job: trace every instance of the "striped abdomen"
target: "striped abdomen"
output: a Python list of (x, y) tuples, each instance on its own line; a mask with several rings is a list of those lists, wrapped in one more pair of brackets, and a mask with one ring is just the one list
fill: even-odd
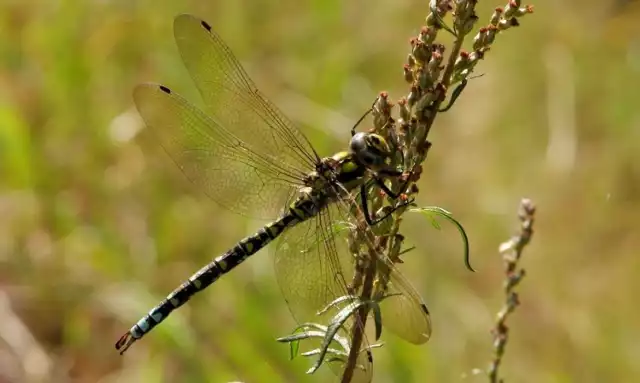
[(279, 236), (287, 228), (315, 216), (325, 203), (325, 199), (299, 198), (280, 219), (266, 225), (255, 234), (242, 240), (230, 250), (215, 259), (210, 263), (202, 268), (183, 283), (134, 325), (130, 330), (119, 339), (115, 346), (122, 354), (128, 349), (130, 345), (150, 331), (167, 317), (173, 311), (188, 301), (193, 295), (209, 286), (220, 277), (233, 269), (250, 256), (257, 252)]

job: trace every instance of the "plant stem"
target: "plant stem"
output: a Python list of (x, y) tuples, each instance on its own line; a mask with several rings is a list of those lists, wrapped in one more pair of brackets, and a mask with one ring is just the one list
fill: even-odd
[[(353, 377), (354, 369), (356, 368), (358, 357), (359, 356), (363, 338), (369, 309), (369, 305), (364, 305), (358, 309), (353, 333), (348, 360), (342, 378), (341, 383), (349, 383)], [(374, 249), (370, 249), (369, 254), (370, 259), (372, 260), (366, 268), (364, 281), (360, 298), (364, 301), (370, 301), (372, 294), (374, 281), (376, 273), (376, 264), (375, 260), (377, 256)]]
[(521, 202), (518, 215), (521, 222), (519, 234), (500, 245), (500, 251), (503, 259), (505, 274), (504, 286), (505, 296), (505, 302), (502, 308), (497, 315), (496, 323), (491, 332), (493, 336), (494, 356), (489, 367), (488, 374), (489, 381), (492, 383), (504, 382), (499, 377), (499, 370), (504, 354), (506, 345), (508, 340), (509, 330), (505, 323), (507, 319), (520, 303), (518, 295), (514, 290), (525, 275), (525, 269), (518, 269), (518, 263), (520, 259), (524, 248), (530, 241), (533, 234), (533, 229), (534, 217), (536, 208), (531, 200), (524, 198)]

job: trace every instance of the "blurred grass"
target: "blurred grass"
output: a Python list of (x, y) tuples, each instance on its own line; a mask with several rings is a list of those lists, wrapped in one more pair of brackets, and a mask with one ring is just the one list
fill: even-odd
[[(251, 1), (219, 2), (35, 1), (4, 0), (0, 5), (0, 290), (8, 299), (0, 321), (0, 381), (17, 382), (212, 381), (325, 381), (329, 375), (307, 378), (305, 361), (288, 362), (288, 349), (273, 340), (294, 327), (273, 276), (269, 255), (258, 255), (180, 310), (124, 357), (117, 356), (112, 344), (122, 332), (192, 272), (259, 225), (219, 208), (183, 180), (174, 165), (150, 141), (132, 106), (131, 89), (141, 81), (164, 82), (197, 103), (198, 99), (174, 45), (171, 28), (174, 15), (187, 11), (208, 20), (235, 50), (261, 88), (301, 125), (323, 154), (344, 148), (351, 125), (384, 88), (396, 98), (404, 94), (401, 66), (408, 50), (407, 41), (422, 25), (428, 2)], [(376, 381), (456, 381), (473, 368), (485, 368), (489, 360), (491, 321), (501, 302), (501, 266), (496, 247), (514, 231), (517, 203), (524, 194), (539, 204), (536, 233), (523, 264), (529, 274), (520, 290), (523, 303), (511, 321), (511, 334), (503, 369), (507, 382), (625, 382), (640, 379), (640, 309), (637, 303), (640, 238), (636, 233), (640, 207), (640, 112), (637, 107), (640, 81), (640, 7), (637, 2), (540, 0), (522, 28), (504, 33), (478, 70), (487, 74), (471, 82), (452, 110), (437, 121), (432, 138), (434, 145), (422, 180), (420, 205), (438, 205), (452, 211), (468, 231), (476, 274), (465, 273), (457, 231), (446, 224), (440, 233), (418, 216), (406, 222), (404, 231), (419, 250), (411, 253), (403, 269), (429, 304), (435, 326), (432, 341), (418, 348), (386, 336), (387, 346), (376, 352)], [(482, 2), (479, 10), (483, 22), (499, 3)]]

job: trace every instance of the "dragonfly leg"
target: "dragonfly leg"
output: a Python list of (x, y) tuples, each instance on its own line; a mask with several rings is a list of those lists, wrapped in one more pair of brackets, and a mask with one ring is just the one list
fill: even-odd
[[(378, 175), (374, 175), (373, 179), (378, 186), (393, 200), (400, 198), (403, 190), (405, 190), (412, 178), (413, 172), (412, 170), (399, 188), (400, 192), (396, 193), (386, 186), (383, 180)], [(395, 170), (384, 170), (380, 172), (386, 176), (393, 176), (397, 177), (402, 175), (402, 172)]]
[[(402, 193), (396, 193), (386, 186), (383, 181), (377, 178), (375, 178), (375, 182), (377, 185), (379, 187), (393, 200), (399, 199)], [(405, 188), (407, 183), (405, 182), (400, 189), (401, 191)]]
[(359, 124), (373, 111), (373, 108), (378, 99), (379, 98), (376, 98), (369, 109), (364, 113), (354, 125), (351, 129), (351, 136), (353, 137), (356, 133), (356, 129)]
[(372, 109), (368, 109), (359, 119), (354, 125), (351, 129), (351, 136), (353, 137), (356, 133), (356, 129), (359, 124), (364, 120), (369, 113), (371, 113)]
[[(393, 213), (400, 208), (410, 204), (414, 202), (413, 198), (402, 202), (394, 207), (381, 217), (372, 218), (372, 215), (369, 210), (367, 199), (367, 190), (369, 186), (364, 184), (360, 186), (361, 201), (365, 220), (369, 226), (374, 226), (384, 220)], [(383, 188), (384, 191), (389, 194), (390, 190), (385, 185)], [(397, 197), (392, 197), (394, 200), (399, 198), (400, 194), (397, 194)], [(384, 185), (381, 181), (380, 183)], [(378, 182), (375, 183), (378, 184)]]

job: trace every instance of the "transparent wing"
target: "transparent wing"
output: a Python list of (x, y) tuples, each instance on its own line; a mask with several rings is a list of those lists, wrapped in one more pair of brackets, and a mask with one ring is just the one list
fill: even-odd
[[(347, 201), (340, 201), (324, 209), (320, 215), (314, 219), (301, 223), (285, 232), (277, 245), (275, 257), (275, 271), (283, 295), (295, 319), (300, 323), (310, 322), (324, 324), (329, 324), (336, 310), (330, 310), (320, 317), (316, 313), (337, 298), (348, 294), (347, 286), (353, 281), (355, 266), (347, 240), (351, 218)], [(388, 277), (384, 292), (390, 296), (381, 302), (382, 322), (385, 329), (414, 344), (426, 343), (431, 335), (431, 324), (428, 310), (417, 292), (401, 273), (383, 254), (378, 254), (378, 262), (385, 267), (378, 267), (378, 273), (384, 272)], [(366, 353), (362, 353), (359, 362), (368, 367), (358, 371), (359, 378), (365, 381), (372, 369), (372, 361), (366, 358)], [(372, 323), (373, 319), (369, 317), (368, 324)], [(377, 288), (382, 288), (382, 284), (376, 284)]]
[(390, 281), (387, 285), (387, 294), (392, 296), (384, 300), (380, 304), (382, 312), (382, 321), (384, 328), (407, 341), (414, 344), (422, 344), (428, 341), (431, 335), (432, 327), (429, 313), (427, 307), (415, 289), (395, 267), (391, 267)]
[[(383, 293), (386, 297), (380, 304), (382, 312), (382, 321), (384, 328), (407, 341), (414, 344), (423, 344), (429, 340), (432, 330), (430, 315), (426, 305), (417, 291), (394, 264), (383, 252), (377, 251), (376, 255), (378, 259), (376, 285), (376, 293)], [(356, 202), (352, 206), (352, 214), (361, 214), (357, 211), (362, 208), (361, 195), (355, 197)], [(386, 225), (384, 221), (378, 225)], [(368, 251), (367, 247), (360, 251)], [(374, 244), (368, 244), (370, 248)]]
[(256, 153), (277, 159), (281, 166), (288, 169), (300, 169), (307, 172), (314, 169), (314, 165), (319, 159), (313, 148), (306, 138), (278, 108), (265, 98), (248, 76), (230, 49), (207, 23), (191, 15), (178, 15), (174, 21), (174, 36), (184, 63), (202, 96), (208, 111), (218, 121), (229, 129), (233, 129), (233, 133)]
[(318, 322), (319, 318), (316, 313), (336, 298), (347, 295), (347, 285), (353, 276), (352, 263), (348, 256), (349, 252), (344, 241), (340, 238), (336, 239), (332, 231), (331, 224), (339, 224), (339, 216), (336, 216), (337, 210), (332, 206), (325, 209), (315, 218), (301, 223), (287, 230), (281, 237), (276, 248), (275, 261), (275, 267), (276, 275), (286, 301), (295, 319), (299, 322)]
[(256, 153), (234, 134), (229, 131), (176, 93), (163, 86), (152, 84), (143, 84), (136, 87), (133, 94), (136, 107), (149, 128), (153, 131), (164, 149), (190, 181), (197, 185), (211, 198), (225, 208), (247, 215), (260, 218), (270, 218), (285, 205), (287, 199), (297, 188), (301, 182), (302, 172), (293, 170), (280, 163), (277, 158)]
[[(347, 287), (353, 280), (355, 267), (346, 237), (349, 233), (349, 223), (348, 202), (341, 201), (330, 206), (318, 217), (288, 230), (281, 239), (276, 251), (275, 264), (276, 275), (283, 294), (295, 319), (300, 323), (308, 322), (325, 323), (335, 313), (330, 311), (324, 319), (315, 313), (337, 298), (348, 294)], [(385, 288), (384, 293), (390, 296), (381, 302), (383, 326), (392, 333), (414, 344), (424, 344), (430, 337), (432, 328), (429, 313), (419, 294), (387, 257), (383, 253), (377, 253), (379, 266), (377, 280), (387, 280), (385, 284), (379, 283), (375, 284), (378, 289)], [(336, 231), (336, 224), (344, 228)], [(388, 278), (380, 277), (383, 272)]]
[[(353, 273), (353, 265), (345, 238), (335, 236), (335, 226), (344, 218), (335, 204), (326, 208), (315, 218), (301, 223), (287, 230), (281, 237), (276, 248), (274, 264), (277, 278), (283, 295), (294, 318), (301, 324), (310, 322), (329, 325), (333, 316), (337, 313), (337, 309), (328, 310), (323, 316), (316, 314), (337, 298), (348, 294), (347, 285), (351, 280)], [(354, 372), (353, 382), (370, 382), (372, 374), (372, 360), (367, 352), (361, 352), (358, 361), (359, 367)], [(332, 363), (331, 368), (337, 375), (341, 376), (344, 366), (339, 363)], [(313, 348), (319, 347), (319, 342), (308, 342), (302, 346)], [(350, 319), (346, 327), (348, 332), (353, 327), (354, 321)], [(360, 349), (365, 349), (368, 345), (366, 336)], [(348, 337), (348, 333), (341, 334)]]

